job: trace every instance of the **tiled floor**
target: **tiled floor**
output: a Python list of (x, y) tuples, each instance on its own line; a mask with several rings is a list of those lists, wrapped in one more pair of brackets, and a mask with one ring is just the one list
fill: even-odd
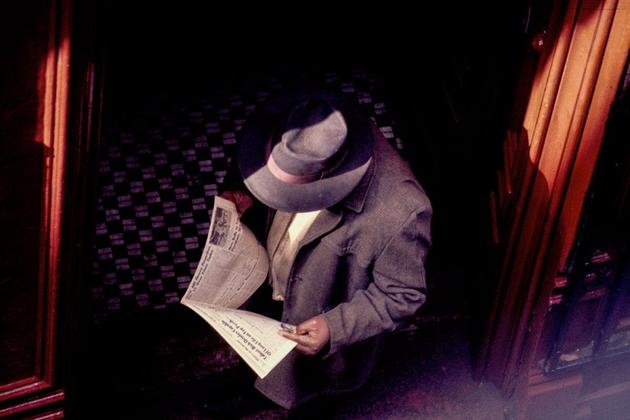
[[(254, 86), (235, 88), (231, 94), (209, 95), (153, 103), (149, 100), (125, 116), (126, 122), (108, 121), (99, 159), (92, 284), (93, 314), (98, 321), (105, 321), (110, 313), (133, 312), (141, 308), (163, 309), (180, 301), (195, 271), (207, 234), (213, 200), (221, 185), (230, 161), (235, 153), (238, 134), (246, 117), (256, 105), (281, 88), (295, 85), (297, 81), (287, 78), (280, 81), (273, 79), (261, 81)], [(386, 139), (404, 155), (403, 144), (396, 131), (395, 122), (388, 107), (386, 90), (379, 79), (361, 70), (349, 70), (341, 72), (331, 71), (301, 76), (311, 82), (331, 88), (354, 100), (382, 131)]]
[[(91, 369), (84, 399), (90, 418), (117, 419), (195, 419), (214, 418), (200, 408), (212, 389), (224, 392), (235, 383), (233, 372), (240, 362), (238, 358), (199, 317), (184, 307), (170, 306), (164, 311), (133, 314), (114, 319), (95, 330), (91, 342), (90, 357), (101, 362), (95, 369)], [(471, 360), (466, 328), (462, 323), (443, 324), (439, 326), (421, 327), (391, 336), (381, 362), (364, 388), (343, 400), (332, 419), (400, 419), (509, 419), (510, 405), (491, 384), (477, 384), (471, 377)], [(286, 410), (270, 405), (235, 418), (262, 419), (283, 419), (289, 416)], [(252, 384), (236, 380), (237, 384), (247, 389)]]

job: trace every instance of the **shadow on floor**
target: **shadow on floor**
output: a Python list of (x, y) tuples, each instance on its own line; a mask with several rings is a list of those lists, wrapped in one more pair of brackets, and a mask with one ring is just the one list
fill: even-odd
[[(83, 398), (85, 413), (90, 418), (117, 419), (195, 419), (214, 418), (201, 411), (199, 402), (212, 390), (234, 381), (234, 374), (241, 363), (237, 355), (196, 315), (184, 307), (174, 306), (162, 311), (154, 311), (113, 318), (94, 328), (90, 344), (90, 381), (86, 385), (89, 395)], [(437, 326), (425, 326), (391, 335), (382, 358), (370, 380), (360, 391), (345, 398), (332, 418), (341, 419), (377, 418), (464, 419), (504, 419), (510, 411), (509, 404), (491, 384), (477, 384), (471, 377), (471, 360), (466, 328), (463, 322)], [(290, 415), (286, 410), (269, 405), (263, 409), (255, 409), (241, 418), (254, 419), (285, 419)], [(247, 383), (242, 383), (244, 389), (252, 386)]]

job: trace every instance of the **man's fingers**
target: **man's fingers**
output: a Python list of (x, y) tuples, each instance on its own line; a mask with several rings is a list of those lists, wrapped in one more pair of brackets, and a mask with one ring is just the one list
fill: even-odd
[(299, 334), (307, 334), (315, 330), (315, 322), (311, 320), (306, 321), (300, 324), (296, 327), (296, 333)]
[(283, 336), (298, 343), (297, 350), (308, 355), (313, 355), (318, 353), (330, 339), (330, 334), (327, 322), (323, 316), (317, 316), (299, 324), (294, 333), (282, 330), (278, 332)]
[(296, 347), (297, 350), (307, 355), (312, 355), (316, 354), (316, 350), (314, 348), (305, 346), (298, 344)]
[(298, 343), (299, 345), (308, 346), (313, 344), (314, 340), (311, 336), (303, 334), (284, 332), (286, 331), (281, 331), (281, 335), (289, 339)]
[(299, 324), (296, 328), (296, 332), (299, 334), (308, 334), (311, 332), (316, 332), (319, 328), (319, 322), (318, 318), (312, 318), (310, 319), (305, 321)]

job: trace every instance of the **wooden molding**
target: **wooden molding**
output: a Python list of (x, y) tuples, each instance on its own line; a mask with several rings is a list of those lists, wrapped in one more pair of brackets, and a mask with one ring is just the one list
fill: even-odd
[(49, 170), (49, 182), (45, 182), (45, 188), (44, 193), (48, 202), (46, 207), (48, 214), (47, 233), (48, 251), (45, 257), (47, 270), (43, 272), (41, 281), (47, 284), (47, 297), (45, 318), (41, 323), (45, 329), (44, 334), (43, 377), (52, 382), (55, 373), (56, 339), (58, 327), (57, 315), (58, 311), (60, 272), (59, 258), (62, 231), (64, 178), (67, 136), (67, 124), (70, 72), (70, 0), (62, 0), (58, 3), (53, 2), (51, 15), (58, 12), (59, 16), (51, 16), (51, 22), (59, 22), (57, 34), (51, 34), (51, 39), (56, 39), (56, 44), (49, 49), (49, 53), (55, 50), (56, 54), (47, 71), (54, 73), (54, 81), (51, 87), (54, 92), (54, 96), (45, 102), (46, 109), (53, 108), (46, 114), (51, 114), (50, 119), (45, 121), (44, 130), (44, 144), (53, 152), (46, 157), (46, 165)]
[[(59, 286), (60, 278), (59, 251), (61, 242), (63, 182), (65, 162), (70, 65), (70, 0), (51, 0), (48, 19), (48, 51), (42, 66), (40, 114), (41, 118), (38, 122), (38, 139), (47, 151), (44, 155), (44, 173), (42, 197), (42, 219), (40, 225), (40, 239), (38, 285), (32, 292), (38, 296), (37, 309), (37, 338), (34, 365), (34, 376), (15, 380), (0, 387), (0, 402), (6, 402), (17, 398), (46, 392), (58, 386), (55, 369), (57, 353)], [(0, 410), (0, 418), (4, 412), (12, 413), (21, 407), (36, 407), (44, 404), (51, 399), (55, 401), (63, 398), (63, 391), (56, 391), (48, 396), (36, 398), (30, 402), (22, 403)]]
[(577, 98), (574, 117), (566, 131), (569, 146), (564, 152), (565, 159), (560, 161), (558, 178), (562, 181), (561, 188), (562, 196), (555, 194), (551, 203), (550, 211), (555, 223), (548, 227), (549, 234), (547, 259), (540, 258), (536, 267), (539, 278), (540, 289), (537, 297), (532, 296), (533, 307), (527, 328), (531, 331), (522, 351), (522, 369), (520, 381), (526, 381), (527, 372), (534, 362), (534, 356), (545, 321), (544, 317), (557, 275), (565, 266), (571, 250), (575, 241), (582, 210), (583, 201), (590, 184), (604, 136), (609, 111), (618, 91), (620, 80), (628, 60), (630, 48), (630, 0), (604, 1), (597, 10), (598, 19), (590, 21), (593, 37), (577, 41), (592, 43), (589, 57), (584, 70), (582, 82), (583, 88)]
[[(19, 414), (25, 414), (28, 412), (35, 410), (39, 408), (61, 403), (64, 399), (64, 395), (63, 391), (58, 391), (50, 394), (38, 397), (13, 405), (9, 407), (0, 409), (0, 418), (11, 416), (15, 416)], [(56, 410), (55, 413), (62, 412), (61, 410)], [(52, 417), (56, 419), (60, 417)]]
[(0, 402), (20, 397), (26, 395), (31, 395), (49, 390), (54, 386), (51, 382), (44, 380), (36, 376), (29, 378), (20, 380), (3, 385), (3, 388), (0, 392)]
[(523, 379), (531, 362), (557, 272), (561, 269), (572, 244), (582, 208), (582, 197), (590, 181), (603, 136), (604, 125), (619, 82), (630, 44), (628, 33), (630, 26), (630, 0), (572, 1), (564, 8), (557, 7), (555, 13), (556, 35), (546, 43), (536, 75), (523, 121), (523, 135), (527, 136), (527, 153), (516, 157), (527, 162), (521, 185), (515, 188), (518, 196), (504, 257), (498, 292), (482, 351), (483, 374), (507, 392), (513, 391)]

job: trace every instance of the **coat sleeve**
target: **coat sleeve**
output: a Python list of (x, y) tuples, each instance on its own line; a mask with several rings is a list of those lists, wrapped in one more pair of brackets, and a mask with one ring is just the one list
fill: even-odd
[(385, 331), (393, 331), (403, 318), (414, 314), (425, 301), (426, 288), (424, 262), (431, 243), (430, 235), (431, 207), (427, 206), (412, 213), (388, 242), (376, 259), (372, 270), (373, 280), (366, 289), (357, 291), (350, 301), (342, 303), (324, 314), (331, 332), (329, 355), (343, 347), (363, 340)]

